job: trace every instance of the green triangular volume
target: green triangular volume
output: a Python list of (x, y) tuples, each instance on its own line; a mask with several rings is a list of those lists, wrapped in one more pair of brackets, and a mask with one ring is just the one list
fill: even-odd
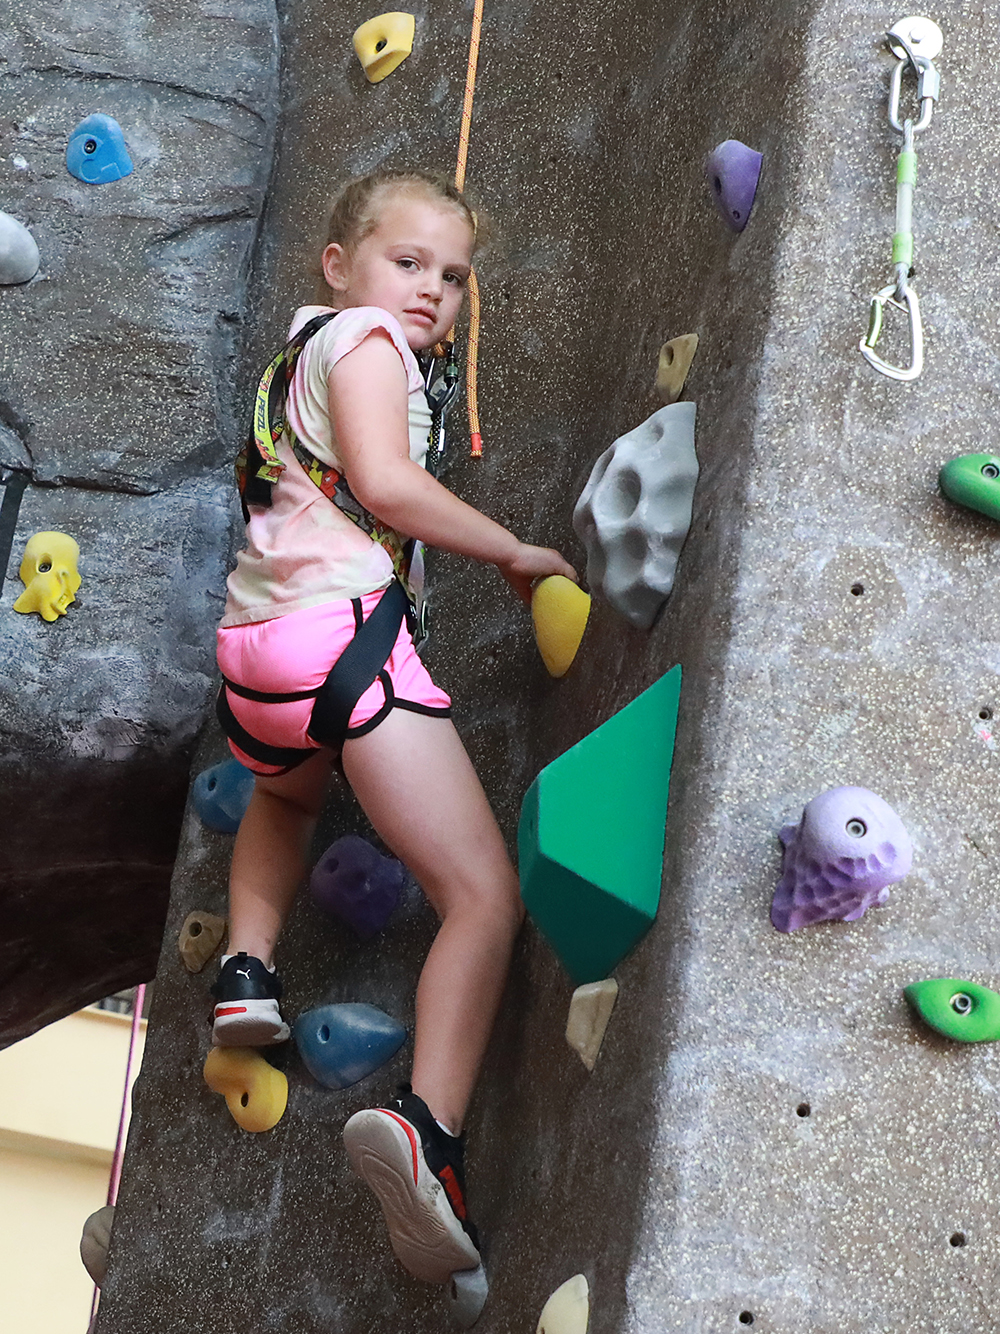
[(667, 805), (682, 673), (678, 665), (605, 723), (543, 769), (523, 799), (518, 839), (522, 899), (536, 926), (548, 940), (576, 985), (604, 979), (653, 924), (659, 901)]

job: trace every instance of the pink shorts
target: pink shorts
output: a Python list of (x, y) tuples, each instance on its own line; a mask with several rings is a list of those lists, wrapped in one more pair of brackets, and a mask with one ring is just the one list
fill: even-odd
[[(339, 656), (382, 597), (382, 589), (355, 599), (333, 601), (265, 621), (217, 630), (217, 660), (224, 678), (249, 690), (270, 694), (291, 694), (317, 689), (322, 686)], [(374, 683), (362, 694), (352, 712), (346, 737), (359, 737), (377, 726), (394, 707), (434, 716), (450, 716), (450, 697), (435, 686), (416, 652), (405, 618), (391, 653)], [(307, 734), (315, 702), (314, 698), (278, 703), (256, 702), (227, 690), (228, 705), (241, 727), (258, 741), (280, 748), (319, 749), (320, 744)], [(276, 776), (290, 767), (265, 764), (247, 755), (230, 739), (229, 744), (238, 761), (257, 775)]]

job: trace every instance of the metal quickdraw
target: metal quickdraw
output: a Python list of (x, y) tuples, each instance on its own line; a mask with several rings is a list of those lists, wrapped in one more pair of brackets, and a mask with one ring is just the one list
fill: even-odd
[[(923, 370), (923, 334), (918, 297), (909, 280), (913, 259), (912, 208), (917, 175), (917, 157), (914, 144), (915, 136), (927, 128), (940, 93), (940, 75), (933, 62), (943, 48), (942, 30), (932, 20), (922, 17), (910, 17), (897, 22), (887, 33), (888, 44), (898, 61), (891, 74), (888, 110), (889, 125), (904, 137), (897, 160), (896, 214), (892, 250), (895, 280), (871, 297), (868, 333), (858, 344), (862, 355), (872, 367), (889, 378), (901, 381), (915, 381)], [(883, 359), (875, 350), (882, 332), (884, 313), (887, 306), (906, 314), (909, 325), (911, 355), (909, 366), (896, 366)], [(919, 113), (917, 119), (899, 119), (903, 77), (908, 69), (914, 73)]]
[(447, 412), (459, 389), (459, 373), (453, 342), (445, 342), (435, 346), (428, 360), (421, 359), (425, 383), (425, 394), (432, 413), (432, 422), (426, 459), (426, 469), (433, 476), (437, 476), (445, 443), (445, 420)]

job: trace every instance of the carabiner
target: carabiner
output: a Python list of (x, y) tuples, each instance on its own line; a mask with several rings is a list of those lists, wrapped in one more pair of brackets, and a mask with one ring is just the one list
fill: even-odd
[(903, 74), (907, 68), (912, 68), (917, 80), (917, 98), (920, 110), (919, 118), (912, 124), (912, 133), (917, 134), (930, 124), (935, 102), (940, 98), (941, 78), (933, 60), (942, 52), (943, 40), (940, 28), (930, 19), (917, 17), (902, 20), (887, 32), (888, 45), (898, 60), (891, 74), (888, 113), (889, 124), (899, 133), (903, 133), (905, 121), (900, 119), (900, 100)]
[[(901, 288), (894, 282), (872, 296), (870, 304), (869, 326), (867, 334), (859, 343), (859, 348), (864, 358), (873, 368), (890, 378), (906, 382), (915, 380), (920, 376), (923, 366), (923, 334), (917, 292), (906, 284)], [(882, 329), (884, 309), (887, 304), (908, 315), (910, 332), (911, 358), (909, 367), (897, 367), (885, 361), (875, 351)]]

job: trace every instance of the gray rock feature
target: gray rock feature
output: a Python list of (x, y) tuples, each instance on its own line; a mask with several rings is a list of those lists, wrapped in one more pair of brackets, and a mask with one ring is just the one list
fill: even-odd
[[(3, 679), (0, 694), (0, 816), (5, 829), (0, 904), (16, 927), (0, 951), (0, 1041), (11, 1040), (83, 1003), (152, 974), (193, 743), (205, 713), (214, 672), (213, 631), (220, 613), (234, 508), (230, 468), (244, 417), (237, 384), (247, 279), (271, 167), (277, 80), (276, 15), (272, 4), (247, 0), (218, 14), (154, 1), (132, 7), (98, 0), (74, 6), (14, 3), (0, 39), (0, 203), (28, 225), (42, 252), (42, 269), (27, 286), (0, 288), (0, 477), (27, 476), (0, 604)], [(52, 626), (10, 610), (22, 587), (16, 575), (25, 540), (39, 528), (66, 531), (80, 542), (82, 587), (68, 615)], [(123, 128), (136, 171), (113, 184), (86, 186), (66, 172), (65, 149), (72, 127), (95, 110), (114, 116)]]

